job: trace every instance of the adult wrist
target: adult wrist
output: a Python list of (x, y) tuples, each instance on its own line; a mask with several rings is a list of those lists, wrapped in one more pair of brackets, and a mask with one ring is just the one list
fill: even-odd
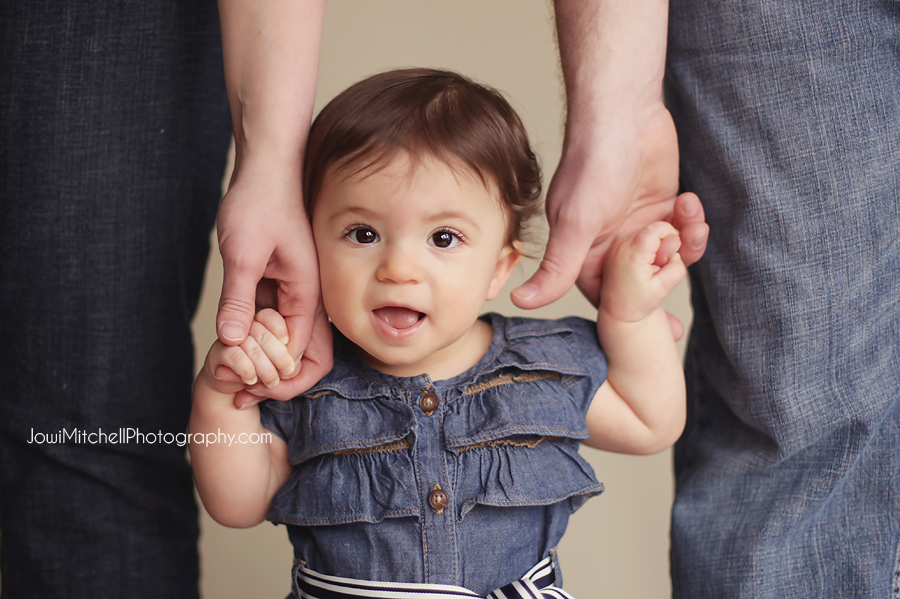
[(273, 162), (277, 164), (297, 163), (301, 165), (311, 122), (305, 121), (299, 124), (289, 124), (285, 123), (281, 126), (276, 126), (261, 119), (257, 122), (245, 112), (240, 118), (240, 123), (235, 123), (234, 135), (236, 158), (248, 163), (256, 163)]
[(264, 139), (250, 143), (245, 140), (240, 145), (235, 138), (235, 163), (231, 181), (232, 186), (237, 180), (247, 179), (251, 180), (259, 178), (269, 184), (279, 179), (290, 184), (296, 184), (299, 188), (302, 175), (306, 140), (305, 135), (301, 141), (291, 141), (287, 139)]

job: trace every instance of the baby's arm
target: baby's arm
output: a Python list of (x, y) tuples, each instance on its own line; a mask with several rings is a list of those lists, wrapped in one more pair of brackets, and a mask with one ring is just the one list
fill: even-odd
[[(270, 309), (258, 313), (247, 340), (239, 346), (227, 346), (216, 340), (195, 383), (189, 432), (191, 460), (198, 492), (206, 509), (215, 520), (224, 525), (234, 527), (250, 527), (265, 520), (272, 497), (292, 473), (286, 443), (261, 425), (258, 407), (254, 405), (239, 409), (233, 407), (236, 393), (260, 380), (268, 386), (276, 386), (279, 379), (279, 371), (287, 373), (293, 369), (294, 363), (286, 348), (287, 329), (281, 316)], [(216, 371), (223, 375), (227, 367), (242, 378), (242, 382), (229, 382), (216, 377)]]
[(590, 436), (586, 443), (597, 448), (624, 453), (645, 454), (655, 453), (672, 445), (683, 431), (685, 417), (685, 391), (682, 364), (676, 348), (667, 316), (661, 305), (662, 299), (686, 276), (685, 266), (667, 238), (679, 235), (668, 223), (656, 222), (614, 243), (605, 262), (601, 287), (601, 301), (597, 319), (598, 336), (608, 360), (608, 379), (597, 392), (586, 416)]

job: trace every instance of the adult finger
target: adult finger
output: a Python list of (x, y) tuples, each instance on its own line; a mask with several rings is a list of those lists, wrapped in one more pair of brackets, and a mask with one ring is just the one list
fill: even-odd
[(684, 333), (684, 327), (682, 323), (675, 316), (668, 312), (666, 314), (674, 340), (679, 341)]
[(311, 339), (315, 319), (321, 304), (317, 256), (308, 224), (305, 220), (297, 225), (300, 234), (293, 233), (281, 236), (282, 241), (278, 244), (266, 271), (266, 277), (276, 282), (277, 311), (284, 319), (289, 338), (287, 346), (290, 354), (296, 360), (300, 359)]
[(224, 245), (222, 249), (224, 271), (222, 291), (219, 302), (216, 322), (218, 337), (225, 345), (238, 345), (246, 338), (255, 314), (256, 302), (256, 287), (263, 275), (266, 267), (265, 259), (255, 260), (255, 255), (242, 261), (230, 255)]
[(702, 204), (697, 196), (692, 193), (684, 193), (677, 197), (673, 209), (672, 225), (679, 230), (682, 243), (680, 250), (681, 257), (687, 267), (701, 258), (705, 251), (708, 238), (709, 228), (705, 221), (705, 214)]
[(551, 229), (544, 256), (538, 269), (526, 282), (511, 293), (511, 299), (516, 306), (525, 309), (532, 309), (542, 307), (559, 299), (572, 287), (576, 280), (590, 245), (590, 240), (563, 227), (555, 227)]

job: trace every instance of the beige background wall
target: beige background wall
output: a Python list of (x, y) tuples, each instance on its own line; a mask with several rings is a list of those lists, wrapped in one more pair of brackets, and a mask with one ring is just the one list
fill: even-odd
[[(395, 67), (426, 66), (453, 69), (505, 92), (522, 117), (545, 170), (545, 189), (561, 153), (563, 101), (549, 0), (462, 0), (439, 2), (432, 0), (336, 0), (327, 7), (316, 110), (349, 85), (370, 74)], [(571, 518), (569, 530), (559, 549), (567, 590), (579, 599), (614, 597), (621, 599), (669, 596), (668, 563), (668, 517), (673, 492), (670, 452), (650, 457), (619, 456), (585, 448), (581, 450), (606, 486), (606, 493), (592, 500)], [(284, 597), (288, 593), (292, 551), (283, 528), (264, 523), (250, 530), (225, 530), (204, 514), (201, 546), (204, 596), (213, 599)], [(215, 308), (221, 283), (221, 260), (213, 250), (203, 303), (195, 322), (198, 364), (213, 340)], [(593, 318), (591, 306), (574, 290), (558, 303), (528, 315), (547, 317), (576, 315)], [(509, 302), (507, 294), (533, 271), (537, 263), (526, 263), (513, 277), (506, 291), (487, 308), (507, 314), (524, 314)], [(685, 283), (668, 300), (667, 308), (687, 325), (690, 317)]]

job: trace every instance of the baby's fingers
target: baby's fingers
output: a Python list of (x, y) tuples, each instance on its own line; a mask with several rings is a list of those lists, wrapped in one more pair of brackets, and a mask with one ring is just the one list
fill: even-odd
[(264, 309), (256, 313), (255, 320), (261, 324), (279, 340), (283, 345), (287, 345), (289, 341), (289, 332), (284, 318), (276, 311), (272, 309)]
[(686, 268), (679, 253), (681, 242), (678, 232), (670, 223), (656, 222), (645, 227), (634, 237), (633, 248), (644, 264), (651, 263), (659, 269), (654, 274), (652, 278), (656, 285), (661, 286), (664, 294), (669, 292), (686, 276)]
[(239, 347), (243, 350), (252, 362), (255, 372), (259, 379), (266, 387), (270, 388), (276, 386), (281, 381), (276, 368), (255, 339), (250, 335)]
[(680, 241), (677, 230), (668, 223), (659, 221), (652, 223), (644, 227), (636, 233), (631, 242), (631, 249), (635, 260), (642, 263), (652, 263), (662, 266), (677, 252), (680, 246)]
[(219, 342), (220, 346), (216, 364), (213, 375), (221, 380), (225, 380), (227, 371), (222, 372), (222, 367), (226, 367), (236, 374), (245, 385), (254, 385), (257, 381), (257, 376), (255, 367), (252, 361), (242, 348), (235, 346), (225, 346)]
[(654, 265), (661, 267), (669, 263), (669, 261), (681, 250), (681, 240), (679, 236), (675, 235), (670, 235), (659, 240), (659, 245), (654, 258)]
[(672, 291), (686, 276), (687, 270), (680, 255), (676, 252), (667, 262), (653, 277), (654, 281), (661, 286), (665, 295)]
[[(278, 377), (278, 372), (287, 377), (294, 372), (296, 365), (284, 342), (275, 333), (258, 321), (256, 321), (251, 325), (250, 336), (255, 341), (264, 355), (265, 360), (260, 359), (261, 365), (271, 364), (277, 369), (274, 376)], [(276, 385), (278, 381), (270, 381), (268, 376), (264, 376), (258, 369), (261, 378), (270, 388)], [(286, 328), (283, 332), (287, 338)], [(275, 313), (278, 319), (282, 318)]]

